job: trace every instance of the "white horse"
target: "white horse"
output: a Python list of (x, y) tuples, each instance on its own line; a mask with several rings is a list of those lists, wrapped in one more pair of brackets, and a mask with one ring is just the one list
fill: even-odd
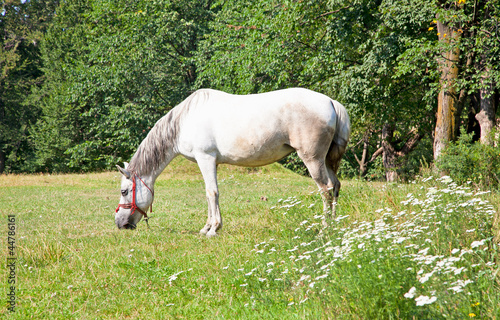
[(302, 88), (293, 88), (261, 94), (243, 95), (234, 95), (215, 90), (203, 89), (196, 91), (157, 122), (140, 145), (129, 164), (125, 164), (125, 168), (117, 167), (123, 175), (121, 185), (121, 199), (115, 215), (115, 222), (118, 228), (134, 228), (143, 216), (147, 218), (146, 212), (153, 202), (155, 180), (175, 156), (181, 155), (198, 164), (205, 182), (208, 205), (208, 220), (199, 233), (209, 236), (215, 236), (222, 223), (218, 200), (219, 196), (216, 172), (217, 164), (228, 164), (251, 167), (266, 165), (277, 161), (296, 150), (320, 190), (323, 201), (325, 216), (330, 217), (334, 213), (340, 187), (336, 174), (350, 136), (350, 120), (344, 107), (339, 103), (322, 94)]

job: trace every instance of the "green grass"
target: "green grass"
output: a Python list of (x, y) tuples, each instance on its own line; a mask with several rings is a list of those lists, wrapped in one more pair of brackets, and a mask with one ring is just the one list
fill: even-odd
[[(15, 313), (7, 311), (7, 269), (0, 273), (1, 317), (16, 319), (36, 318), (119, 319), (261, 319), (303, 319), (330, 318), (335, 319), (446, 318), (499, 318), (498, 260), (499, 252), (492, 233), (492, 214), (485, 213), (488, 204), (459, 207), (466, 199), (460, 194), (439, 193), (449, 185), (435, 180), (405, 184), (392, 184), (343, 180), (337, 215), (341, 218), (326, 229), (320, 228), (321, 200), (311, 179), (297, 175), (276, 165), (255, 169), (220, 166), (219, 170), (220, 202), (224, 225), (218, 236), (210, 239), (198, 234), (206, 219), (206, 204), (203, 180), (195, 164), (177, 158), (157, 180), (150, 229), (140, 222), (136, 230), (118, 230), (114, 224), (114, 209), (119, 201), (119, 172), (78, 175), (0, 175), (0, 210), (3, 221), (3, 239), (7, 238), (7, 215), (16, 214), (17, 275), (16, 291), (17, 305)], [(418, 280), (450, 255), (454, 249), (472, 250), (452, 266), (468, 269), (455, 276), (438, 269), (424, 284)], [(436, 187), (439, 199), (429, 204), (404, 204), (409, 193), (424, 203), (430, 187)], [(472, 279), (474, 283), (466, 285), (463, 292), (452, 294), (449, 288), (454, 281)], [(430, 263), (421, 265), (415, 261), (427, 244), (427, 256), (439, 256)], [(415, 298), (419, 295), (436, 296), (438, 301), (422, 306), (416, 306)], [(423, 233), (411, 233), (405, 223), (430, 227)], [(399, 232), (407, 232), (407, 239), (396, 246), (390, 241)], [(498, 208), (498, 194), (480, 195)], [(418, 290), (414, 298), (405, 298), (404, 294), (413, 286)], [(376, 232), (393, 237), (374, 242)], [(3, 257), (9, 256), (5, 239), (0, 251)], [(471, 243), (484, 239), (484, 245), (471, 249)], [(332, 253), (342, 251), (342, 257), (334, 261)], [(457, 214), (449, 216), (450, 203)], [(387, 228), (375, 229), (383, 220)], [(398, 216), (404, 210), (417, 213)], [(366, 239), (366, 232), (372, 232), (372, 239)]]

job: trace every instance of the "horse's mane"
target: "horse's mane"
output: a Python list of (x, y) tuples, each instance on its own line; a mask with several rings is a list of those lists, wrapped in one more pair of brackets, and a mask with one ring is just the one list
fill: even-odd
[(210, 95), (210, 90), (198, 90), (192, 94), (182, 102), (171, 110), (157, 122), (140, 145), (131, 160), (127, 170), (134, 172), (140, 176), (149, 175), (160, 168), (165, 161), (168, 155), (172, 152), (176, 144), (181, 124), (184, 117), (193, 107), (202, 103), (208, 99)]

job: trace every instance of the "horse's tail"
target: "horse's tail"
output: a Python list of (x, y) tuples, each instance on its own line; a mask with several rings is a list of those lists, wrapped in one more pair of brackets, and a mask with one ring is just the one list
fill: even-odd
[(335, 100), (331, 100), (331, 103), (336, 113), (337, 117), (337, 123), (335, 133), (329, 149), (327, 157), (327, 161), (333, 169), (335, 174), (337, 173), (339, 167), (340, 161), (346, 150), (347, 145), (349, 140), (351, 129), (350, 120), (346, 110), (344, 106)]

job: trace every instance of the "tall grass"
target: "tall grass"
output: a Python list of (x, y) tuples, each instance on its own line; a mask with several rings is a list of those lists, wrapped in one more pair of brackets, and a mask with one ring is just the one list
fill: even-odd
[[(306, 318), (357, 319), (382, 319), (499, 318), (498, 248), (492, 233), (492, 215), (497, 214), (498, 196), (457, 185), (447, 179), (428, 179), (404, 185), (353, 181), (344, 181), (336, 219), (328, 228), (321, 227), (322, 203), (313, 181), (275, 166), (260, 169), (220, 168), (219, 177), (224, 228), (218, 237), (211, 240), (197, 234), (206, 219), (206, 204), (203, 181), (195, 165), (177, 160), (160, 177), (156, 184), (154, 210), (149, 229), (142, 223), (133, 231), (115, 229), (113, 214), (119, 196), (119, 175), (115, 173), (49, 176), (0, 176), (0, 211), (6, 224), (6, 214), (16, 214), (18, 235), (17, 311), (13, 314), (1, 307), (0, 317), (16, 319), (38, 318), (123, 319), (166, 318), (209, 319), (302, 319)], [(0, 272), (0, 295), (6, 297), (8, 289), (5, 272)], [(8, 254), (5, 245), (0, 250), (4, 258)]]
[[(418, 193), (408, 193), (402, 204), (405, 210), (397, 211), (383, 207), (373, 213), (380, 218), (373, 221), (351, 221), (347, 215), (338, 217), (332, 226), (323, 228), (319, 222), (320, 216), (311, 215), (309, 219), (299, 222), (296, 229), (291, 232), (285, 246), (276, 246), (274, 238), (257, 244), (254, 249), (255, 257), (240, 267), (241, 275), (234, 281), (248, 290), (253, 303), (246, 305), (250, 308), (267, 303), (261, 292), (271, 291), (290, 298), (281, 301), (291, 308), (303, 309), (306, 305), (317, 304), (325, 312), (324, 316), (335, 318), (386, 319), (461, 319), (468, 318), (497, 319), (500, 315), (500, 283), (498, 259), (500, 252), (491, 231), (495, 208), (482, 197), (485, 193), (458, 186), (447, 177), (431, 181), (427, 178)], [(280, 203), (276, 210), (290, 217), (315, 206), (290, 198)]]

